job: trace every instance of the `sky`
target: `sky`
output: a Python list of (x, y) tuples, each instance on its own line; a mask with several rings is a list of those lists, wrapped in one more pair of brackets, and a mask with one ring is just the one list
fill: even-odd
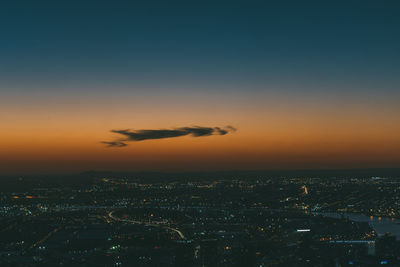
[(140, 170), (165, 171), (286, 169), (318, 169), (400, 167), (400, 3), (396, 1), (168, 1), (21, 1), (2, 2), (0, 17), (0, 173), (47, 173), (95, 170), (134, 171)]

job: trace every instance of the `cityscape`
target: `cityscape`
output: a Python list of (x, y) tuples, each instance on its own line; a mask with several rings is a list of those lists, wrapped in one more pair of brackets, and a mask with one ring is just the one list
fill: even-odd
[(392, 177), (268, 177), (262, 172), (236, 173), (201, 173), (201, 179), (194, 174), (178, 174), (176, 179), (173, 174), (164, 174), (89, 172), (69, 177), (69, 182), (49, 176), (2, 179), (2, 186), (0, 212), (1, 216), (0, 265), (5, 266), (333, 266), (398, 266), (400, 262), (400, 176)]
[(283, 1), (261, 0), (142, 1), (134, 0), (14, 0), (0, 3), (0, 267), (291, 267), (400, 266), (400, 0), (287, 0)]

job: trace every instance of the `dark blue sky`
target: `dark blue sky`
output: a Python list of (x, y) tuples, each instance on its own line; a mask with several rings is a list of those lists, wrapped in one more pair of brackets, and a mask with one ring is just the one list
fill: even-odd
[(312, 89), (316, 87), (341, 90), (382, 90), (393, 93), (398, 88), (400, 60), (400, 4), (395, 1), (180, 1), (10, 1), (2, 4), (0, 15), (0, 87), (36, 90), (53, 90), (66, 84), (71, 91), (76, 87), (90, 87), (99, 90), (137, 84), (144, 86), (164, 85), (182, 87), (192, 84), (200, 84), (204, 87), (229, 87), (233, 84), (239, 84), (249, 90), (262, 90), (266, 83), (282, 87), (297, 87)]

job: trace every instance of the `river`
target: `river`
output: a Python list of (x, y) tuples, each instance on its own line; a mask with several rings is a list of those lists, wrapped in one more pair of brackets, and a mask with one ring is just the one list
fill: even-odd
[(339, 218), (343, 217), (356, 222), (368, 222), (378, 235), (379, 236), (389, 233), (394, 236), (395, 236), (397, 240), (400, 240), (400, 219), (396, 219), (387, 217), (381, 217), (367, 216), (363, 214), (347, 213), (313, 212), (312, 214), (320, 215), (332, 218)]

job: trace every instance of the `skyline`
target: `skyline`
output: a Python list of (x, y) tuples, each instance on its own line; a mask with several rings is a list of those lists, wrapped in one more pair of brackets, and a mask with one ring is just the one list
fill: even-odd
[[(1, 9), (0, 28), (3, 34), (0, 38), (0, 117), (3, 125), (0, 134), (0, 173), (26, 173), (73, 172), (99, 169), (129, 171), (151, 170), (172, 171), (247, 169), (321, 169), (400, 167), (400, 96), (399, 83), (400, 61), (399, 4), (394, 1), (341, 1), (329, 4), (310, 1), (300, 5), (290, 1), (283, 3), (244, 1), (188, 3), (153, 4), (120, 2), (111, 4), (103, 1), (79, 3), (45, 1), (37, 3), (22, 1), (7, 4)], [(214, 135), (195, 138), (188, 136), (130, 143), (127, 147), (107, 147), (100, 142), (116, 140), (114, 130), (173, 129), (183, 127), (224, 127), (230, 125), (238, 130), (225, 135)]]

